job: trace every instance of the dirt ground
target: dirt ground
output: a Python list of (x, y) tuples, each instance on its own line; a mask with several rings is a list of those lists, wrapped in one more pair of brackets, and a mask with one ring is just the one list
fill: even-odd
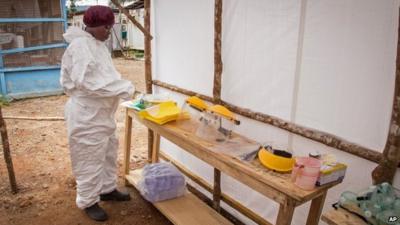
[[(89, 225), (96, 224), (119, 225), (172, 224), (150, 204), (140, 197), (137, 191), (131, 187), (124, 187), (122, 175), (122, 149), (124, 125), (124, 109), (120, 107), (116, 115), (120, 142), (119, 161), (119, 188), (130, 192), (132, 200), (128, 202), (102, 202), (101, 206), (106, 210), (109, 216), (109, 220), (103, 223), (91, 221), (75, 204), (76, 186), (71, 170), (66, 130), (64, 121), (43, 121), (15, 120), (7, 119), (6, 121), (15, 172), (19, 190), (18, 194), (13, 195), (10, 191), (8, 176), (2, 152), (0, 156), (0, 225), (47, 225)], [(3, 115), (8, 116), (45, 117), (63, 116), (64, 105), (68, 97), (64, 95), (14, 101), (3, 109)], [(131, 80), (139, 91), (144, 91), (144, 63), (139, 61), (115, 59), (114, 63), (125, 79)], [(143, 162), (147, 155), (147, 130), (138, 123), (134, 123), (131, 167)]]

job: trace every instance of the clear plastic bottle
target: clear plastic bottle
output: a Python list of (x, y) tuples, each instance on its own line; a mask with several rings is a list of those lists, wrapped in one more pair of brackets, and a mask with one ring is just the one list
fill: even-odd
[(339, 204), (343, 207), (351, 211), (355, 212), (359, 212), (360, 210), (358, 204), (357, 198), (357, 194), (350, 191), (346, 191), (342, 193), (339, 200)]
[(362, 192), (358, 195), (357, 200), (359, 201), (361, 210), (363, 215), (368, 219), (371, 218), (381, 211), (383, 211), (382, 210), (379, 204), (377, 204), (377, 202), (372, 200), (374, 195), (377, 193), (378, 187), (374, 185), (371, 185), (366, 191)]
[(382, 207), (378, 204), (373, 203), (375, 202), (370, 201), (366, 201), (362, 203), (361, 204), (361, 208), (365, 217), (370, 218), (375, 217), (378, 213), (382, 212)]
[(371, 198), (372, 201), (376, 204), (380, 205), (383, 211), (384, 210), (392, 209), (393, 205), (396, 199), (396, 196), (393, 187), (388, 183), (383, 183), (377, 186), (378, 187), (376, 191), (373, 194)]

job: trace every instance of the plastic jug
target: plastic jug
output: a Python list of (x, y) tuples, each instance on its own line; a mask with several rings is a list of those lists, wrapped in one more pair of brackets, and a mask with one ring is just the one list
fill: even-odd
[(309, 157), (297, 157), (296, 160), (295, 165), (292, 171), (291, 179), (295, 184), (296, 185), (302, 189), (306, 190), (310, 190), (314, 189), (317, 180), (319, 176), (321, 164), (320, 160), (315, 158)]

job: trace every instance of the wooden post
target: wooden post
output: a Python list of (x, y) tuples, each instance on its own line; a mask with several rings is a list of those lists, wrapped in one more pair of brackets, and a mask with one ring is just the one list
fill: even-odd
[(13, 166), (12, 159), (10, 152), (9, 142), (8, 137), (6, 125), (2, 114), (2, 108), (0, 104), (0, 130), (3, 148), (5, 162), (6, 162), (8, 172), (10, 184), (12, 193), (17, 193), (18, 189), (17, 187), (15, 175)]
[(213, 195), (213, 207), (216, 211), (220, 212), (220, 208), (221, 192), (221, 171), (215, 168), (214, 169), (214, 178)]
[[(132, 117), (129, 116), (129, 110), (127, 107), (126, 111), (125, 122), (125, 128), (124, 147), (124, 159), (123, 163), (124, 163), (123, 167), (124, 171), (124, 175), (127, 175), (129, 174), (130, 170), (130, 154), (132, 127)], [(126, 180), (125, 176), (124, 177), (125, 186), (129, 186), (130, 185), (129, 181)]]
[(322, 195), (312, 200), (307, 220), (307, 225), (318, 225), (322, 211), (326, 196), (327, 196), (327, 191), (325, 191)]
[[(373, 182), (377, 184), (384, 182), (392, 183), (400, 160), (400, 102), (400, 35), (400, 25), (398, 31), (398, 39), (397, 52), (396, 67), (395, 90), (393, 102), (393, 106), (388, 138), (383, 152), (381, 161), (380, 161), (378, 166), (373, 170), (372, 174)], [(400, 16), (399, 19), (400, 22)]]
[[(129, 14), (128, 10), (127, 10), (119, 4), (118, 0), (111, 0), (111, 1), (121, 12), (127, 16), (130, 21), (140, 30), (141, 30), (145, 37), (150, 39), (151, 41), (152, 37), (149, 30), (145, 29), (133, 16)], [(145, 1), (146, 3), (146, 0)], [(146, 9), (146, 6), (145, 7)]]
[(213, 94), (214, 102), (219, 103), (221, 99), (221, 83), (223, 66), (222, 62), (221, 49), (221, 41), (222, 19), (222, 0), (215, 0), (215, 4), (214, 31), (214, 79)]
[(295, 203), (289, 198), (287, 198), (285, 202), (285, 203), (280, 204), (279, 212), (278, 215), (276, 223), (278, 225), (290, 225), (291, 223), (295, 207)]
[(152, 163), (156, 163), (159, 162), (160, 143), (160, 135), (158, 133), (154, 132), (153, 132), (154, 134), (152, 154), (151, 161)]
[[(152, 87), (152, 62), (151, 57), (152, 59), (151, 48), (151, 36), (145, 36), (145, 76), (146, 92), (147, 94), (151, 94), (153, 92)], [(151, 26), (151, 19), (150, 21), (151, 13), (151, 0), (144, 0), (144, 8), (145, 12), (144, 21), (145, 30), (150, 34)], [(153, 139), (154, 135), (152, 130), (148, 129), (148, 162), (152, 162), (151, 161), (152, 154), (151, 151), (153, 148)]]

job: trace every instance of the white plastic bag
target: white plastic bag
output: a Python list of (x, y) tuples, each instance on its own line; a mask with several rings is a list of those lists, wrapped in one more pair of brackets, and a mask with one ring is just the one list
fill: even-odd
[(142, 172), (142, 177), (138, 183), (138, 188), (143, 197), (147, 200), (153, 203), (156, 202), (170, 199), (179, 197), (183, 195), (186, 191), (186, 184), (184, 176), (180, 172), (176, 167), (169, 163), (162, 162), (160, 163), (147, 164), (144, 168)]

